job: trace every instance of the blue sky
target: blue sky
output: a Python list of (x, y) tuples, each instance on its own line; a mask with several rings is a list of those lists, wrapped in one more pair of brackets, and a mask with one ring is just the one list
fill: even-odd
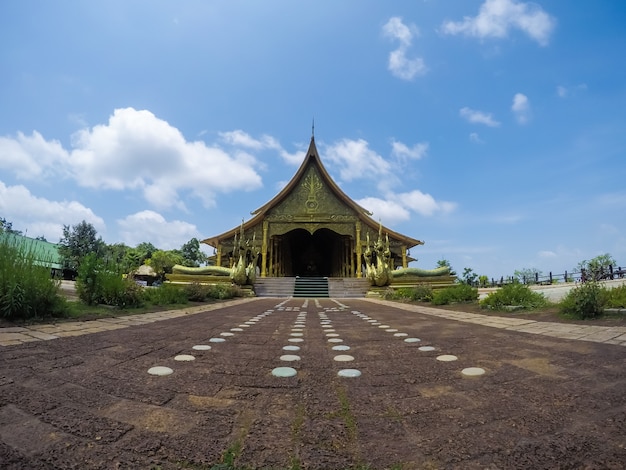
[(494, 278), (528, 267), (561, 274), (581, 261), (607, 252), (626, 266), (626, 4), (619, 1), (416, 0), (387, 2), (362, 0), (308, 2), (278, 1), (82, 1), (6, 0), (0, 6), (0, 213), (19, 230), (57, 242), (64, 226), (88, 220), (108, 244), (121, 242), (134, 246), (146, 240), (163, 249), (178, 248), (192, 237), (205, 238), (232, 228), (275, 195), (294, 174), (304, 156), (315, 119), (315, 139), (324, 165), (344, 191), (390, 228), (426, 242), (410, 252), (421, 268), (433, 268), (439, 259), (447, 259), (460, 274), (465, 267)]

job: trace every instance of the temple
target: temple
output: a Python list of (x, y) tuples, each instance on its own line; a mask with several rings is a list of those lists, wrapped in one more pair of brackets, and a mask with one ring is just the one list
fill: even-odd
[(331, 178), (323, 165), (312, 136), (304, 161), (288, 184), (271, 200), (251, 213), (253, 217), (228, 231), (201, 241), (215, 248), (214, 262), (216, 267), (231, 268), (244, 251), (248, 250), (248, 260), (254, 264), (257, 277), (298, 277), (313, 276), (351, 278), (360, 278), (364, 276), (367, 264), (365, 258), (371, 243), (384, 240), (385, 250), (390, 269), (407, 268), (410, 261), (409, 250), (423, 242), (388, 229), (372, 218), (371, 213), (348, 197)]

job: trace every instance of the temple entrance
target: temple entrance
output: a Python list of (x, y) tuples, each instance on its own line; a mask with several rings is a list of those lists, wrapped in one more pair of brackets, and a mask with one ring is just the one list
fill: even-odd
[(311, 235), (306, 229), (295, 229), (281, 236), (281, 250), (283, 254), (283, 260), (284, 276), (312, 276), (339, 277), (344, 275), (346, 258), (345, 247), (350, 246), (349, 237), (340, 235), (328, 229), (320, 229)]

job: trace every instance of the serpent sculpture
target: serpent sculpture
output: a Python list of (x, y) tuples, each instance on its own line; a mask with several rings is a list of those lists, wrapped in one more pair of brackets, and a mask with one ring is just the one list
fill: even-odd
[(366, 265), (366, 277), (370, 282), (371, 285), (381, 287), (389, 284), (392, 272), (390, 263), (391, 259), (391, 252), (389, 246), (389, 240), (387, 235), (386, 239), (386, 243), (382, 243), (382, 225), (379, 229), (379, 234), (377, 242), (370, 246), (369, 233), (367, 235), (367, 247), (364, 254)]
[(420, 277), (441, 276), (450, 274), (450, 267), (440, 267), (430, 270), (423, 269), (417, 268), (399, 268), (391, 272), (392, 277), (411, 276)]

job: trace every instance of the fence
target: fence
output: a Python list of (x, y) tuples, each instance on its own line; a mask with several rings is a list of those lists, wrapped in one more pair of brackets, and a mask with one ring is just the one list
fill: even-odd
[(621, 279), (626, 277), (626, 268), (619, 267), (615, 268), (609, 264), (608, 268), (602, 268), (597, 272), (582, 270), (569, 273), (566, 271), (562, 274), (554, 274), (551, 272), (546, 276), (540, 276), (538, 272), (535, 275), (528, 278), (524, 275), (521, 279), (515, 276), (503, 277), (498, 280), (493, 278), (489, 281), (481, 283), (477, 281), (473, 284), (477, 287), (501, 287), (506, 284), (519, 283), (530, 285), (547, 285), (556, 284), (562, 282), (581, 282), (605, 280)]

